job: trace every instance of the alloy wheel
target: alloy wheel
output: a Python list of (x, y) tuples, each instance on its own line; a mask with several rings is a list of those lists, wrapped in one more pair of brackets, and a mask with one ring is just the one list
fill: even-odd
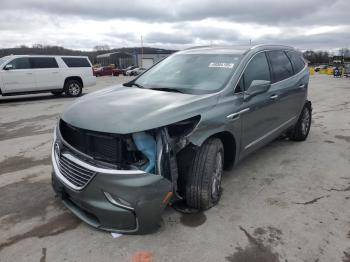
[(76, 83), (71, 83), (68, 88), (68, 91), (71, 96), (77, 96), (79, 94), (80, 90), (80, 86)]

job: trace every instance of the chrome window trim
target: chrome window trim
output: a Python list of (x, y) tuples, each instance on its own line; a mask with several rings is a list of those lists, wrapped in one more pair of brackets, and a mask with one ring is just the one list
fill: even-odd
[(279, 126), (268, 132), (264, 135), (253, 141), (246, 146), (245, 147), (244, 149), (248, 149), (253, 146), (260, 142), (271, 135), (279, 130), (291, 122), (298, 117), (296, 116), (295, 116), (291, 118), (290, 119), (283, 123)]
[[(233, 93), (236, 95), (237, 94), (244, 93), (244, 91), (239, 92), (235, 93), (238, 83), (239, 82), (247, 67), (253, 58), (255, 58), (255, 56), (263, 52), (265, 52), (268, 50), (262, 50), (260, 51), (259, 51), (253, 54), (253, 55), (248, 61), (244, 67), (244, 68), (240, 74), (238, 78), (238, 81), (237, 81), (235, 86), (234, 89)], [(268, 62), (268, 58), (266, 56), (266, 58)], [(270, 71), (270, 68), (269, 69)]]
[[(297, 51), (288, 49), (282, 49), (278, 50), (270, 49), (265, 49), (267, 50), (262, 50), (256, 53), (250, 58), (242, 71), (239, 76), (233, 91), (234, 95), (241, 94), (242, 94), (245, 92), (243, 91), (235, 93), (238, 83), (239, 82), (247, 67), (253, 58), (258, 54), (263, 52), (276, 51), (281, 51), (285, 52), (292, 51), (297, 53)], [(306, 64), (304, 60), (304, 68), (300, 71), (297, 73), (296, 73), (289, 77), (276, 82), (272, 82), (271, 80), (271, 85), (277, 84), (284, 81), (296, 76), (297, 75), (304, 71), (308, 66), (307, 63)], [(269, 66), (269, 70), (271, 71), (270, 64)], [(268, 58), (267, 59), (268, 61)]]

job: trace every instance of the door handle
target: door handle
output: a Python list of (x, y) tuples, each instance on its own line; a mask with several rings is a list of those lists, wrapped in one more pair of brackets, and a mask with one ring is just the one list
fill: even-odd
[(276, 94), (274, 94), (270, 96), (270, 99), (274, 100), (278, 98), (278, 95)]
[(305, 86), (305, 84), (301, 84), (300, 83), (299, 88), (304, 88)]
[(251, 108), (246, 108), (238, 112), (231, 114), (225, 117), (228, 119), (233, 120), (239, 119), (241, 114), (248, 112), (250, 109)]
[(27, 72), (29, 73), (25, 73), (28, 75), (32, 75), (34, 73)]
[(52, 74), (58, 74), (60, 72), (52, 72)]

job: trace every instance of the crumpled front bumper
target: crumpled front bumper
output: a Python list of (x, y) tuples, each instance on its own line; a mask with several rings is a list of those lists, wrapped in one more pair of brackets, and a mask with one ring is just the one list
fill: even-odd
[(160, 175), (142, 174), (138, 173), (134, 174), (128, 171), (124, 174), (120, 171), (116, 174), (98, 173), (91, 179), (85, 187), (80, 190), (73, 189), (65, 180), (58, 166), (59, 164), (56, 160), (57, 155), (52, 148), (52, 162), (53, 166), (52, 177), (52, 184), (56, 194), (60, 197), (67, 208), (86, 223), (98, 229), (127, 234), (144, 234), (154, 232), (159, 226), (162, 213), (167, 204), (167, 196), (171, 190), (171, 182)]

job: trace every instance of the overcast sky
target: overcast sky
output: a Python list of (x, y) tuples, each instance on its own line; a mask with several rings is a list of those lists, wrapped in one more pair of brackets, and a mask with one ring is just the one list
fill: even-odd
[(251, 39), (253, 44), (266, 43), (279, 43), (291, 45), (301, 49), (335, 49), (345, 47), (350, 48), (350, 6), (349, 0), (335, 0), (331, 1), (315, 0), (215, 0), (170, 0), (150, 0), (146, 1), (130, 0), (106, 0), (102, 1), (94, 0), (0, 0), (0, 48), (34, 44), (55, 45), (63, 46), (68, 48), (90, 50), (95, 46), (107, 44), (112, 47), (123, 47), (140, 46), (140, 39), (142, 34), (144, 41), (144, 45), (176, 49), (182, 49), (190, 46), (210, 44), (249, 44)]

